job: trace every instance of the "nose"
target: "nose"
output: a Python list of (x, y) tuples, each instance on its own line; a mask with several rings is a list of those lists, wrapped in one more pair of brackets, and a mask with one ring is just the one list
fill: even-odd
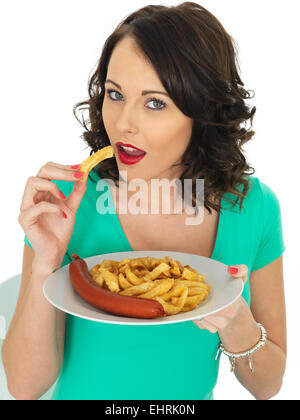
[(121, 133), (129, 133), (136, 134), (138, 131), (138, 115), (133, 106), (123, 104), (121, 110), (117, 116), (116, 121), (116, 126), (117, 130)]

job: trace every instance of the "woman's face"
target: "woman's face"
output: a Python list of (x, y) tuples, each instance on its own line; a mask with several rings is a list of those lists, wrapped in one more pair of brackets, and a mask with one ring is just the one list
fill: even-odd
[[(143, 56), (132, 38), (126, 36), (114, 48), (108, 67), (103, 106), (102, 111), (104, 125), (111, 144), (114, 150), (119, 171), (127, 171), (127, 182), (136, 178), (146, 180), (166, 178), (171, 180), (181, 175), (183, 167), (170, 168), (172, 164), (179, 163), (183, 154), (188, 146), (192, 131), (193, 120), (184, 115), (175, 105), (168, 95), (153, 67)], [(139, 162), (130, 165), (121, 161), (118, 155), (117, 142), (133, 145), (147, 153)], [(149, 93), (142, 95), (144, 90), (165, 92), (167, 94), (157, 93)], [(118, 84), (119, 88), (114, 84), (108, 81), (108, 79)]]

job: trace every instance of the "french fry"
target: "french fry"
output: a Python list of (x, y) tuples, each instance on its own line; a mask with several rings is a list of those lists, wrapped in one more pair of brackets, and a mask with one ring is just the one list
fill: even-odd
[(129, 267), (128, 265), (125, 269), (125, 273), (128, 281), (133, 285), (138, 285), (143, 283), (143, 279), (138, 277), (133, 273)]
[(195, 304), (187, 304), (182, 308), (182, 312), (186, 312), (191, 311), (197, 307), (197, 305)]
[(173, 297), (177, 297), (181, 295), (185, 287), (184, 285), (175, 285), (174, 283), (174, 287), (166, 293), (160, 296), (161, 298), (167, 302), (169, 300)]
[(153, 270), (160, 265), (160, 260), (156, 258), (151, 257), (153, 258), (150, 259), (150, 269)]
[(151, 290), (139, 296), (140, 297), (151, 299), (165, 293), (174, 286), (174, 279), (170, 278), (170, 279), (163, 280)]
[(181, 276), (181, 272), (179, 264), (171, 258), (170, 257), (166, 257), (165, 259), (171, 266), (172, 267), (170, 271), (174, 276), (179, 277)]
[[(184, 306), (188, 305), (192, 305), (196, 306), (201, 303), (202, 300), (204, 295), (196, 295), (194, 296), (188, 296), (186, 299), (185, 304)], [(171, 302), (172, 304), (177, 305), (178, 303), (178, 297), (173, 297), (171, 300)]]
[(139, 276), (143, 278), (143, 277), (149, 273), (150, 272), (146, 269), (141, 269), (139, 272)]
[(121, 295), (132, 296), (137, 296), (149, 291), (155, 287), (155, 283), (153, 282), (147, 282), (134, 286), (132, 286), (120, 292)]
[(93, 167), (94, 167), (99, 163), (105, 159), (113, 157), (114, 153), (112, 146), (108, 146), (99, 150), (84, 160), (81, 164), (79, 171), (84, 172), (84, 176), (82, 180), (85, 182), (87, 180), (89, 173)]
[(152, 269), (152, 262), (151, 257), (146, 257), (142, 259), (144, 260), (143, 261), (145, 266), (148, 271), (151, 271)]
[(118, 278), (120, 286), (121, 289), (124, 290), (130, 287), (132, 287), (132, 284), (124, 277), (123, 273), (119, 273)]
[(122, 268), (120, 267), (127, 265), (125, 264), (130, 264), (130, 259), (124, 259), (120, 262), (119, 263), (119, 268)]
[(93, 280), (100, 286), (103, 287), (104, 281), (104, 279), (101, 272), (98, 272), (97, 274), (93, 276)]
[(118, 267), (118, 262), (111, 260), (103, 260), (101, 263), (99, 268), (103, 268), (111, 270), (114, 264)]
[(143, 263), (143, 258), (137, 258), (130, 260), (130, 264), (131, 268), (140, 268), (144, 269), (146, 268), (144, 262)]
[(177, 277), (180, 277), (181, 275), (181, 273), (179, 267), (174, 267), (176, 268), (171, 268), (170, 271), (171, 274)]
[(180, 262), (181, 261), (176, 260), (176, 262), (178, 265), (181, 273), (182, 273), (184, 268)]
[(185, 265), (184, 267), (193, 272), (197, 274), (198, 274), (197, 270), (193, 268), (189, 265)]
[(182, 278), (189, 280), (198, 280), (198, 274), (197, 274), (194, 272), (185, 267), (184, 266), (183, 272), (181, 276), (182, 276)]
[(206, 290), (207, 289), (207, 285), (200, 281), (192, 280), (187, 280), (180, 278), (179, 279), (175, 279), (175, 283), (176, 285), (179, 284), (188, 287), (197, 287), (202, 288)]
[(100, 268), (100, 271), (104, 279), (104, 280), (110, 291), (115, 292), (119, 292), (120, 290), (118, 278), (119, 277), (112, 273), (108, 270), (104, 268)]
[(95, 265), (91, 270), (90, 268), (89, 273), (91, 274), (92, 278), (93, 276), (98, 274), (99, 270), (100, 264)]
[(178, 306), (180, 310), (181, 311), (184, 306), (185, 305), (188, 294), (188, 289), (189, 288), (185, 287), (184, 288), (181, 295), (178, 299), (176, 303), (176, 306)]
[(168, 315), (175, 315), (180, 312), (180, 308), (178, 306), (170, 304), (170, 303), (165, 302), (162, 298), (158, 297), (153, 298), (158, 301), (163, 307), (165, 311)]
[(209, 293), (207, 289), (206, 290), (202, 288), (196, 287), (189, 287), (189, 292), (188, 296), (192, 296), (199, 295), (207, 297)]
[(160, 274), (165, 271), (168, 271), (170, 267), (165, 263), (161, 263), (148, 274), (143, 277), (144, 281), (151, 281), (157, 279)]

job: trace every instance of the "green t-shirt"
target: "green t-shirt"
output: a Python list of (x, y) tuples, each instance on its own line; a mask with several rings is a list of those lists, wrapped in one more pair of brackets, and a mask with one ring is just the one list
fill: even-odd
[[(220, 342), (219, 335), (200, 329), (191, 321), (164, 325), (142, 326), (117, 325), (91, 321), (67, 314), (64, 357), (63, 365), (52, 398), (54, 400), (198, 400), (213, 399), (213, 390), (217, 381), (219, 365), (219, 357), (216, 361), (217, 346)], [(250, 187), (240, 213), (237, 205), (233, 210), (225, 198), (235, 198), (230, 194), (225, 194), (221, 205), (226, 208), (220, 215), (217, 236), (212, 258), (227, 265), (246, 264), (250, 272), (260, 269), (279, 257), (285, 249), (282, 232), (280, 205), (274, 192), (256, 177), (250, 176)], [(107, 253), (132, 251), (115, 211), (113, 202), (107, 182), (92, 171), (91, 175), (96, 183), (88, 179), (86, 192), (80, 204), (76, 217), (74, 230), (62, 265), (70, 264), (73, 252), (84, 258)], [(65, 181), (54, 181), (66, 197), (71, 193), (74, 183)], [(249, 275), (242, 295), (250, 306)], [(103, 208), (114, 210), (104, 214)], [(25, 235), (25, 243), (30, 244)]]

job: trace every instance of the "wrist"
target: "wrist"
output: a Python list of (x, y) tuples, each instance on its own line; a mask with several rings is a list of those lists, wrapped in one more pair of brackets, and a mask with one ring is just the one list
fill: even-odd
[(249, 307), (244, 299), (240, 298), (241, 300), (238, 312), (234, 319), (222, 330), (219, 330), (219, 336), (222, 343), (226, 350), (230, 352), (236, 353), (245, 351), (252, 347), (259, 341), (261, 336), (261, 332), (255, 320)]
[(61, 266), (61, 264), (50, 264), (34, 258), (32, 265), (32, 275), (34, 275), (36, 277), (45, 277), (45, 278), (52, 274), (53, 272)]

